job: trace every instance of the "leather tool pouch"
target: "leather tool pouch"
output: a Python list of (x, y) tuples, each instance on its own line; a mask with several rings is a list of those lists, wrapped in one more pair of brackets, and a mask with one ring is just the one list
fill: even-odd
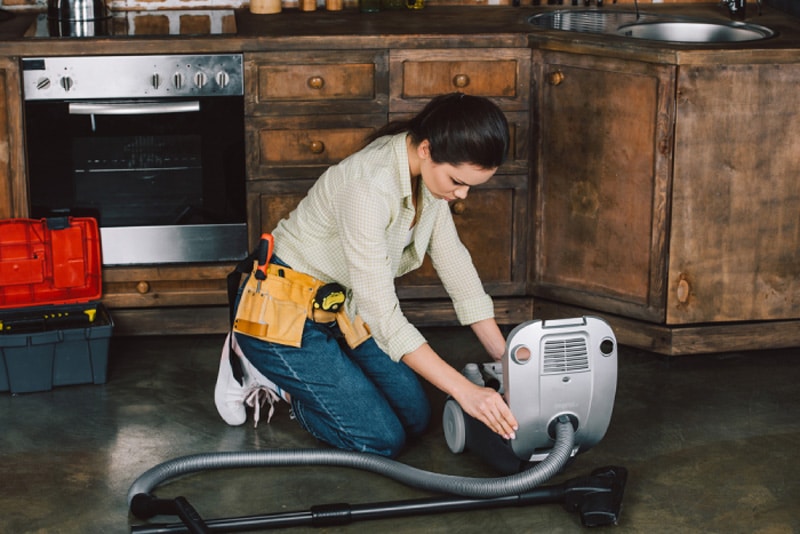
[(347, 343), (350, 348), (355, 348), (371, 337), (371, 333), (366, 323), (357, 315), (352, 322), (344, 311), (341, 311), (335, 315), (337, 323)]
[(259, 282), (254, 274), (248, 278), (237, 308), (233, 325), (234, 331), (267, 341), (300, 348), (305, 321), (308, 316), (308, 304), (313, 296), (313, 288), (285, 278), (268, 274), (267, 279)]
[(318, 322), (329, 322), (336, 321), (348, 345), (353, 349), (372, 336), (365, 322), (358, 315), (352, 322), (342, 307), (335, 313), (313, 309), (313, 300), (316, 292), (323, 283), (307, 275), (273, 265), (268, 267), (266, 280), (259, 281), (255, 274), (258, 262), (254, 262), (253, 272), (245, 284), (233, 322), (233, 331), (271, 342), (300, 348), (306, 317)]

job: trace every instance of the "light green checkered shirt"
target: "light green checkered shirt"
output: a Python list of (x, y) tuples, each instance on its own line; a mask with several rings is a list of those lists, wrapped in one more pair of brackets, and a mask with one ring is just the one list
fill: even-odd
[(349, 289), (348, 312), (353, 317), (357, 312), (369, 326), (378, 345), (396, 362), (426, 342), (421, 334), (403, 315), (395, 290), (394, 279), (420, 266), (427, 251), (434, 267), (454, 305), (459, 321), (466, 325), (494, 316), (493, 303), (484, 290), (470, 256), (458, 237), (447, 201), (435, 198), (424, 186), (421, 215), (414, 229), (411, 243), (406, 246), (410, 226), (415, 218), (405, 133), (380, 138), (326, 171), (287, 219), (281, 220), (274, 232), (276, 255), (294, 269), (308, 274), (326, 282), (337, 282)]

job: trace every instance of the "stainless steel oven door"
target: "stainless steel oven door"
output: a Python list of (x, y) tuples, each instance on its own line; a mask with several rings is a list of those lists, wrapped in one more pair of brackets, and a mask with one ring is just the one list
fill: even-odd
[(26, 101), (26, 121), (32, 217), (66, 213), (96, 217), (100, 223), (104, 265), (117, 265), (228, 261), (243, 258), (247, 252), (247, 233), (245, 219), (245, 195), (243, 99), (239, 96), (180, 99), (85, 101)]

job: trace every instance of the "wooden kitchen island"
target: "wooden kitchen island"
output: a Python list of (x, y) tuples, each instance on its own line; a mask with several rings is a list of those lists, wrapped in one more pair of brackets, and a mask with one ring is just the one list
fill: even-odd
[[(247, 153), (247, 220), (251, 242), (292, 209), (323, 170), (357, 148), (364, 136), (392, 119), (415, 113), (435, 94), (458, 90), (489, 97), (507, 113), (514, 140), (509, 160), (487, 186), (476, 188), (465, 202), (453, 204), (454, 217), (488, 290), (495, 299), (499, 322), (511, 325), (530, 319), (592, 314), (608, 319), (621, 343), (669, 355), (800, 346), (800, 157), (800, 92), (800, 20), (769, 8), (750, 20), (779, 32), (768, 40), (722, 45), (678, 45), (596, 34), (534, 30), (526, 18), (546, 8), (444, 7), (363, 15), (354, 10), (254, 16), (244, 9), (236, 12), (237, 33), (217, 36), (103, 37), (84, 39), (25, 39), (25, 16), (0, 24), (0, 125), (0, 218), (28, 216), (19, 60), (23, 56), (243, 52), (245, 61), (245, 133)], [(225, 280), (230, 264), (107, 268), (104, 272), (104, 302), (111, 308), (119, 334), (222, 332), (227, 328)], [(408, 317), (419, 325), (453, 324), (454, 313), (429, 264), (399, 282), (399, 291)], [(725, 18), (717, 5), (648, 6), (643, 11)]]

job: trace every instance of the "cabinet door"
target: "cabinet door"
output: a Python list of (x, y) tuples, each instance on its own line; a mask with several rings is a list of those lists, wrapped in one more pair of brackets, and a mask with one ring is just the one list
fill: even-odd
[(298, 179), (289, 181), (278, 181), (264, 180), (248, 182), (247, 186), (248, 236), (251, 248), (254, 249), (262, 232), (272, 232), (280, 220), (288, 216), (304, 197), (314, 183), (316, 179)]
[(20, 79), (18, 65), (15, 58), (0, 58), (0, 218), (25, 217), (28, 212), (28, 204), (27, 189), (24, 176), (24, 157), (22, 123), (22, 108)]
[(542, 157), (535, 168), (536, 228), (532, 256), (536, 258), (532, 274), (534, 295), (636, 318), (660, 321), (664, 320), (666, 240), (673, 115), (674, 68), (643, 63), (545, 52), (536, 70), (539, 105), (534, 107), (538, 120), (537, 134)]
[[(470, 252), (475, 266), (488, 293), (497, 296), (522, 295), (525, 290), (525, 248), (527, 220), (524, 216), (528, 199), (527, 176), (496, 175), (486, 184), (472, 189), (466, 199), (451, 203), (451, 209), (461, 240)], [(446, 294), (427, 255), (421, 268), (410, 273), (398, 280), (398, 293), (401, 297), (418, 298), (445, 297)]]
[(669, 263), (669, 290), (667, 322), (672, 324), (787, 319), (800, 319), (800, 156), (800, 92), (800, 65), (766, 64), (762, 65), (700, 66), (681, 67), (678, 80), (675, 156)]

